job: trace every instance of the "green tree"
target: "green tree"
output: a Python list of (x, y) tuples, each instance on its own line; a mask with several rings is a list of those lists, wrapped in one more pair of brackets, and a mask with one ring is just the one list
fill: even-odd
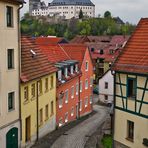
[(111, 18), (111, 12), (110, 11), (106, 11), (104, 14), (104, 18)]
[(79, 15), (79, 19), (82, 19), (84, 17), (82, 9), (80, 9)]

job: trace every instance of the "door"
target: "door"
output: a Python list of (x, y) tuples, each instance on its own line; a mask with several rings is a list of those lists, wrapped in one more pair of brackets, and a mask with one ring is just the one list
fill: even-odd
[(18, 128), (12, 128), (11, 131), (10, 129), (6, 135), (6, 148), (18, 148)]
[(30, 117), (30, 116), (26, 118), (26, 122), (25, 126), (26, 124), (25, 128), (26, 132), (25, 133), (26, 137), (25, 138), (26, 142), (30, 141), (31, 139), (30, 140), (31, 134), (30, 130), (31, 132), (30, 126), (31, 128)]

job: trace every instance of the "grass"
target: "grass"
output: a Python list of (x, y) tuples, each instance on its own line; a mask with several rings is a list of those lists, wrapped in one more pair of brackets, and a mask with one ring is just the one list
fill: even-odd
[(101, 141), (103, 146), (105, 147), (103, 148), (112, 148), (112, 136), (108, 135), (107, 135), (103, 137), (102, 141)]

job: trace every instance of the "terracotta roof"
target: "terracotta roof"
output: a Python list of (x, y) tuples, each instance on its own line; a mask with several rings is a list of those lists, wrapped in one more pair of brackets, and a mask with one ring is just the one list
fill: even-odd
[(79, 62), (80, 67), (82, 63), (84, 58), (87, 47), (86, 45), (82, 44), (63, 44), (59, 45), (61, 46), (72, 60), (76, 60), (79, 61)]
[(141, 19), (136, 28), (134, 33), (132, 35), (125, 47), (122, 53), (118, 58), (118, 60), (114, 63), (113, 68), (113, 70), (119, 71), (123, 71), (137, 73), (148, 74), (148, 18), (144, 18), (142, 19)]
[(71, 59), (63, 49), (60, 49), (62, 48), (58, 45), (49, 45), (51, 44), (47, 45), (39, 45), (38, 43), (38, 45), (42, 51), (48, 58), (49, 61), (53, 63), (56, 63), (61, 61), (70, 60)]
[(21, 78), (22, 82), (26, 82), (46, 75), (57, 71), (57, 68), (52, 64), (48, 62), (48, 59), (36, 45), (34, 41), (31, 37), (23, 36), (21, 38)]
[(68, 41), (66, 39), (58, 37), (54, 37), (50, 36), (52, 37), (40, 37), (36, 38), (36, 44), (45, 45), (53, 44), (64, 43), (68, 43)]

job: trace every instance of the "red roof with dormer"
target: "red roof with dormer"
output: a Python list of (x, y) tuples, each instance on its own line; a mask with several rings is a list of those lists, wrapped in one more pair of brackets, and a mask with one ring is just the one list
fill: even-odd
[(113, 66), (113, 70), (119, 71), (130, 72), (137, 73), (148, 74), (148, 18), (142, 18), (138, 24), (136, 28), (134, 33), (132, 35), (125, 47), (122, 53), (118, 58), (116, 62), (115, 62)]
[(57, 68), (51, 63), (49, 63), (48, 59), (45, 54), (43, 54), (42, 50), (37, 46), (32, 38), (27, 36), (22, 36), (21, 39), (21, 81), (23, 82), (27, 82), (31, 80), (33, 80), (52, 73), (57, 71)]

